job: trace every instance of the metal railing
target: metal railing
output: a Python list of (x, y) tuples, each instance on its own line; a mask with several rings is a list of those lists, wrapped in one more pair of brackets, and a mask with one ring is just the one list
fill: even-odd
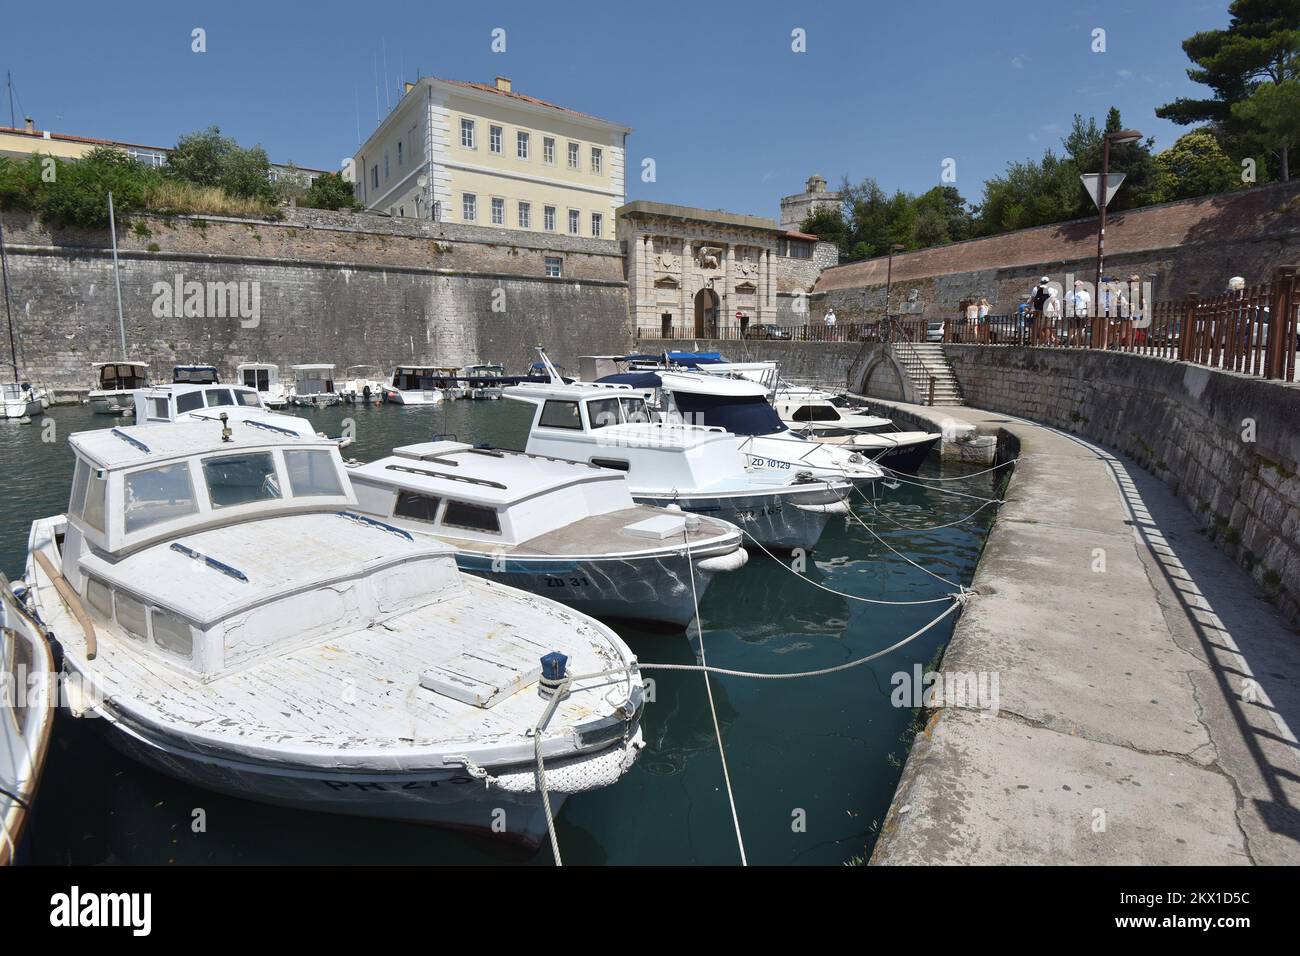
[(663, 340), (685, 340), (841, 342), (925, 341), (927, 323), (923, 320), (891, 318), (879, 321), (838, 323), (832, 326), (821, 322), (797, 325), (754, 324), (740, 325), (707, 324), (701, 329), (691, 326), (638, 325), (635, 330), (636, 339)]
[(1154, 303), (1146, 314), (1111, 316), (1034, 315), (1030, 313), (988, 316), (983, 320), (963, 318), (945, 322), (944, 342), (1062, 348), (1102, 349), (1174, 359), (1271, 379), (1296, 381), (1298, 340), (1300, 336), (1300, 296), (1297, 289), (1296, 267), (1279, 267), (1270, 281), (1205, 299), (1194, 293), (1184, 299)]

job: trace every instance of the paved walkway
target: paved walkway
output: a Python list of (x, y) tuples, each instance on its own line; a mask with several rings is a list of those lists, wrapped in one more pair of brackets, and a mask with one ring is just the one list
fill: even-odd
[[(874, 853), (873, 864), (1300, 864), (1300, 748), (1291, 728), (1300, 728), (1300, 637), (1259, 593), (1248, 577), (1203, 536), (1194, 518), (1164, 484), (1127, 459), (1050, 428), (974, 408), (942, 408), (943, 415), (967, 420), (986, 432), (1004, 428), (1020, 439), (1022, 455), (973, 582), (974, 591), (943, 660), (942, 671), (998, 674), (999, 706), (995, 717), (975, 709), (941, 706), (914, 745)], [(925, 407), (898, 405), (898, 410), (924, 417)]]

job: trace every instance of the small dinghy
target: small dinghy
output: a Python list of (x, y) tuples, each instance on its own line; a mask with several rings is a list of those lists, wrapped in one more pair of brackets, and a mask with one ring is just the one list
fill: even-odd
[(339, 450), (324, 440), (274, 433), (242, 423), (185, 422), (151, 427), (132, 426), (77, 433), (68, 439), (76, 461), (68, 514), (36, 520), (29, 539), (28, 600), (63, 654), (65, 704), (73, 715), (93, 715), (113, 746), (139, 761), (191, 784), (253, 800), (305, 809), (439, 824), (539, 842), (546, 833), (542, 783), (556, 811), (567, 795), (614, 783), (630, 766), (643, 742), (639, 724), (645, 694), (635, 657), (611, 629), (578, 612), (514, 588), (460, 573), (452, 549), (360, 514)]
[(634, 503), (624, 473), (590, 465), (448, 441), (398, 447), (390, 457), (348, 469), (360, 510), (422, 538), (437, 540), (454, 547), (460, 568), (559, 601), (589, 614), (686, 626), (694, 618), (695, 597), (702, 597), (714, 574), (743, 567), (747, 557), (739, 530), (723, 521)]
[(14, 864), (22, 843), (23, 833), (35, 799), (49, 745), (56, 702), (55, 670), (51, 652), (38, 623), (22, 606), (4, 575), (0, 573), (0, 866)]
[(526, 448), (527, 453), (587, 463), (625, 472), (634, 501), (664, 507), (677, 504), (682, 510), (715, 517), (739, 526), (760, 546), (771, 549), (811, 551), (832, 515), (847, 515), (853, 484), (844, 478), (816, 477), (811, 470), (796, 467), (758, 468), (740, 448), (738, 437), (719, 427), (656, 421), (643, 396), (632, 389), (608, 385), (563, 384), (557, 370), (542, 356), (552, 381), (545, 384), (523, 383), (504, 389), (505, 397), (536, 406)]

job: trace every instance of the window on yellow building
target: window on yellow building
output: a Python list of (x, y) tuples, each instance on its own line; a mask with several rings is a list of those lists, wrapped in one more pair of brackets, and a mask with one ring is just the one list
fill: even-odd
[(552, 206), (544, 206), (543, 227), (545, 231), (555, 232), (556, 227), (556, 207)]
[(531, 203), (522, 201), (518, 203), (518, 227), (522, 229), (527, 229), (531, 228)]
[(580, 232), (580, 211), (571, 209), (568, 212), (568, 232), (572, 235), (578, 235)]
[(598, 174), (602, 173), (603, 159), (603, 152), (600, 148), (591, 147), (591, 173)]
[(572, 170), (579, 170), (579, 144), (571, 142), (568, 145), (568, 168)]
[(591, 234), (593, 238), (599, 238), (602, 236), (603, 224), (603, 216), (599, 213), (591, 213)]
[(472, 222), (476, 221), (476, 198), (475, 194), (465, 193), (463, 197), (462, 211), (464, 221), (468, 222)]
[(504, 212), (505, 210), (504, 199), (495, 197), (491, 199), (491, 222), (495, 225), (504, 225)]
[(491, 153), (498, 154), (502, 154), (503, 129), (499, 126), (491, 125), (489, 128), (489, 149)]
[(460, 122), (460, 131), (461, 147), (468, 149), (475, 149), (475, 123), (473, 120), (462, 118)]
[(517, 159), (526, 160), (529, 158), (529, 148), (530, 140), (529, 133), (522, 131), (517, 131)]
[(555, 139), (551, 137), (545, 137), (543, 141), (543, 160), (546, 165), (554, 165), (555, 161)]

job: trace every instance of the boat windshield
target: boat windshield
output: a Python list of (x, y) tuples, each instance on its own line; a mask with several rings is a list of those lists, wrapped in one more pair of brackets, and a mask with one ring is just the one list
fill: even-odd
[(281, 499), (281, 495), (273, 457), (269, 452), (255, 452), (210, 458), (203, 460), (203, 471), (213, 509), (259, 501)]
[(22, 387), (16, 383), (8, 383), (3, 385), (3, 394), (6, 399), (18, 399), (22, 397)]
[(794, 421), (806, 422), (829, 421), (840, 421), (840, 415), (837, 409), (830, 405), (805, 405), (796, 410), (792, 417)]
[(177, 365), (173, 373), (173, 382), (180, 384), (213, 384), (218, 382), (217, 370), (209, 366), (186, 367)]
[(673, 393), (677, 411), (687, 423), (719, 427), (737, 435), (769, 435), (787, 430), (774, 409), (763, 396), (739, 397), (689, 393)]
[(259, 391), (270, 391), (270, 370), (263, 368), (261, 369), (244, 369), (242, 373), (243, 377), (243, 384), (248, 387), (257, 389)]
[(132, 390), (147, 387), (144, 371), (141, 367), (124, 364), (120, 365), (110, 364), (102, 367), (100, 371), (100, 384), (102, 389), (109, 390)]

